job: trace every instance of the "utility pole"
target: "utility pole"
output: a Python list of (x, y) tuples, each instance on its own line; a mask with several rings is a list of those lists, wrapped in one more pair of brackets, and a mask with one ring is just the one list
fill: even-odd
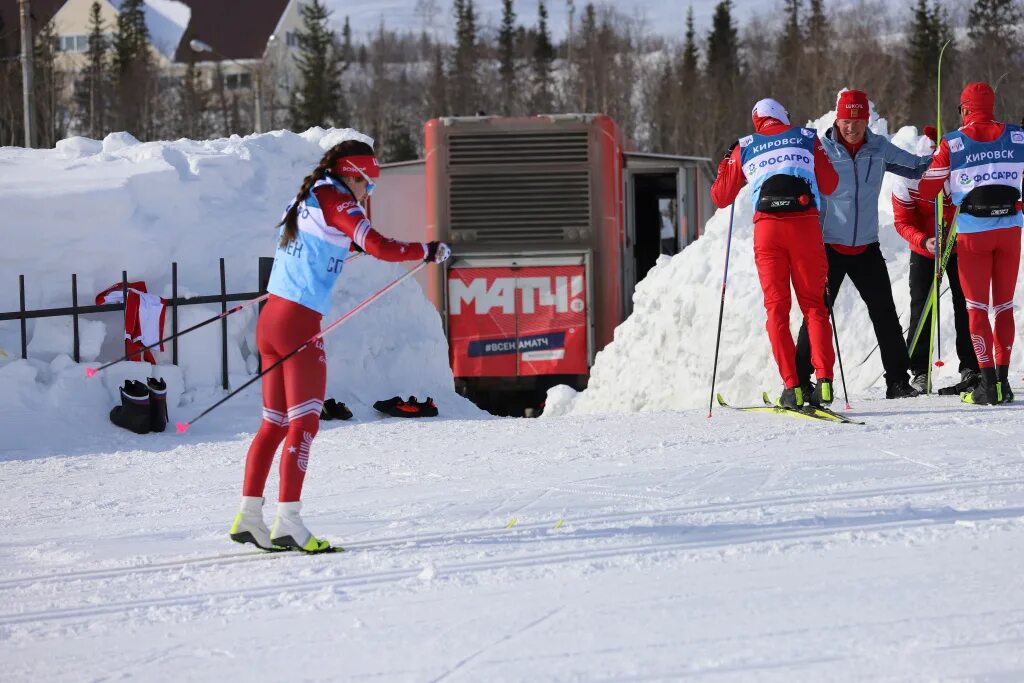
[(33, 41), (32, 24), (30, 14), (30, 0), (19, 0), (21, 41), (21, 52), (23, 87), (23, 100), (25, 143), (25, 148), (32, 148), (34, 144), (34, 135), (33, 126), (35, 118), (33, 95)]
[(575, 9), (574, 0), (567, 0), (568, 10), (568, 27), (567, 50), (567, 62), (570, 72), (571, 72), (573, 57), (573, 42), (574, 20)]

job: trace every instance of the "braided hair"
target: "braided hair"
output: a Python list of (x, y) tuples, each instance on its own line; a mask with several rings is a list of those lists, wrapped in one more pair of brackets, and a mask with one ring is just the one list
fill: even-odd
[(324, 155), (316, 167), (305, 179), (291, 206), (278, 226), (285, 226), (280, 242), (280, 247), (285, 247), (288, 243), (296, 238), (298, 231), (297, 219), (300, 203), (310, 192), (315, 183), (329, 173), (339, 159), (349, 156), (374, 155), (373, 148), (368, 144), (358, 140), (346, 140), (330, 148)]

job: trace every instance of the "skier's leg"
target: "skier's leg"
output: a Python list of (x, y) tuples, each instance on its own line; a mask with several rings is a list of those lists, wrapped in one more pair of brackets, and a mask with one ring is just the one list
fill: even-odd
[(809, 230), (804, 230), (795, 234), (790, 246), (793, 288), (796, 293), (798, 304), (804, 316), (803, 330), (810, 341), (810, 355), (816, 378), (832, 380), (835, 355), (828, 306), (822, 296), (829, 274), (828, 263), (820, 232)]
[[(277, 449), (287, 433), (287, 426), (284, 379), (282, 367), (278, 367), (262, 377), (263, 412), (261, 424), (251, 444), (247, 455), (242, 496), (262, 498), (267, 478)], [(283, 327), (280, 320), (281, 309), (271, 303), (261, 312), (257, 325), (257, 346), (263, 367), (269, 367), (280, 359), (274, 344), (275, 332)]]
[(774, 357), (784, 384), (788, 388), (799, 386), (799, 381), (794, 360), (795, 352), (792, 336), (789, 327), (789, 315), (791, 304), (790, 283), (790, 265), (788, 251), (781, 236), (782, 232), (789, 229), (787, 225), (778, 221), (760, 221), (755, 225), (754, 238), (754, 257), (762, 290), (767, 319), (766, 328)]
[[(887, 384), (891, 388), (895, 386), (902, 387), (907, 384), (908, 378), (909, 361), (906, 343), (896, 310), (887, 268), (879, 246), (876, 242), (869, 246), (866, 251), (855, 257), (856, 266), (850, 268), (850, 276), (868, 310), (880, 351)], [(916, 395), (915, 391), (908, 395)]]
[[(826, 245), (825, 252), (827, 267), (828, 294), (824, 292), (820, 295), (821, 301), (826, 302), (826, 313), (829, 292), (833, 303), (836, 299), (837, 295), (846, 275), (846, 258)], [(802, 384), (809, 384), (811, 373), (813, 369), (812, 356), (812, 346), (806, 318), (800, 327), (796, 348), (798, 370)], [(831, 337), (828, 345), (832, 347)]]
[[(322, 340), (289, 359), (285, 372), (285, 393), (288, 398), (288, 431), (280, 463), (280, 502), (295, 502), (300, 500), (302, 487), (309, 460), (311, 444), (318, 431), (326, 384), (326, 360)], [(305, 338), (315, 334), (315, 330)]]
[[(930, 288), (934, 280), (935, 261), (912, 251), (910, 255), (909, 272), (910, 310), (909, 327), (906, 339), (908, 349), (913, 340), (914, 333), (921, 322), (921, 318), (929, 299)], [(915, 376), (928, 371), (928, 345), (923, 337), (918, 342), (909, 361), (910, 372)], [(925, 319), (923, 330), (930, 330), (931, 313), (929, 312)]]
[(959, 363), (959, 371), (971, 370), (978, 371), (977, 359), (972, 346), (966, 302), (959, 275), (959, 264), (956, 254), (953, 254), (947, 263), (946, 280), (949, 284), (953, 307), (956, 336), (956, 347)]
[(1009, 365), (1015, 333), (1015, 324), (1013, 312), (1013, 299), (1017, 281), (1021, 250), (1021, 231), (1018, 227), (991, 231), (995, 242), (992, 281), (992, 300), (995, 317), (994, 324), (994, 355), (995, 364), (1001, 367)]
[(986, 233), (967, 233), (958, 235), (959, 276), (968, 312), (969, 326), (973, 348), (980, 368), (992, 368), (994, 364), (992, 349), (993, 334), (989, 319), (989, 307), (992, 272), (992, 251), (985, 242)]

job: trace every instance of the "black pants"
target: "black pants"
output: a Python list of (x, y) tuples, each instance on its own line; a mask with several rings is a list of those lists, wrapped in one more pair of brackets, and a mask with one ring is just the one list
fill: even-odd
[[(909, 364), (907, 348), (895, 306), (887, 268), (878, 243), (873, 243), (860, 255), (844, 255), (834, 250), (831, 245), (825, 244), (828, 263), (828, 288), (834, 301), (847, 274), (866, 305), (880, 350), (887, 383), (907, 381)], [(812, 370), (810, 359), (810, 344), (805, 321), (800, 330), (797, 345), (797, 367), (801, 382), (805, 384), (809, 383)]]
[[(956, 338), (956, 347), (960, 371), (967, 369), (978, 370), (977, 358), (972, 345), (965, 299), (959, 280), (957, 258), (955, 254), (949, 259), (943, 281), (948, 282), (952, 298)], [(909, 348), (923, 312), (928, 302), (928, 295), (934, 279), (935, 260), (912, 251), (910, 258), (909, 281), (911, 299), (910, 310), (910, 326), (906, 341)], [(925, 320), (921, 335), (910, 361), (910, 369), (913, 374), (927, 372), (929, 339), (931, 332), (931, 313)]]

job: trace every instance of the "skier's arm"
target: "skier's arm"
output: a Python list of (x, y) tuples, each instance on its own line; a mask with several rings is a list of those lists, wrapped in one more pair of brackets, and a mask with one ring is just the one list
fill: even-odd
[(815, 177), (819, 192), (823, 195), (831, 195), (838, 186), (839, 178), (819, 139), (815, 142), (814, 155), (814, 163)]
[(920, 228), (921, 222), (921, 216), (914, 201), (909, 194), (909, 189), (905, 182), (898, 182), (895, 187), (891, 199), (894, 215), (894, 227), (903, 239), (922, 250), (926, 249), (925, 243), (930, 236)]
[(738, 144), (734, 144), (729, 153), (724, 157), (720, 163), (717, 176), (711, 188), (711, 197), (716, 206), (720, 208), (726, 208), (734, 201), (739, 192), (746, 183), (746, 178), (742, 171), (742, 166), (740, 157), (741, 151)]
[(922, 177), (919, 184), (919, 193), (924, 200), (933, 200), (943, 188), (949, 176), (950, 170), (950, 161), (949, 152), (946, 140), (942, 139), (937, 150), (934, 154), (929, 166)]
[(420, 260), (426, 259), (428, 253), (428, 245), (424, 243), (409, 243), (384, 237), (374, 229), (360, 206), (348, 195), (344, 195), (327, 186), (320, 186), (313, 191), (322, 209), (325, 220), (328, 226), (349, 237), (358, 248), (381, 260), (394, 262)]
[(920, 179), (931, 163), (931, 157), (915, 155), (898, 147), (887, 140), (883, 145), (883, 157), (886, 163), (885, 170), (905, 178)]

